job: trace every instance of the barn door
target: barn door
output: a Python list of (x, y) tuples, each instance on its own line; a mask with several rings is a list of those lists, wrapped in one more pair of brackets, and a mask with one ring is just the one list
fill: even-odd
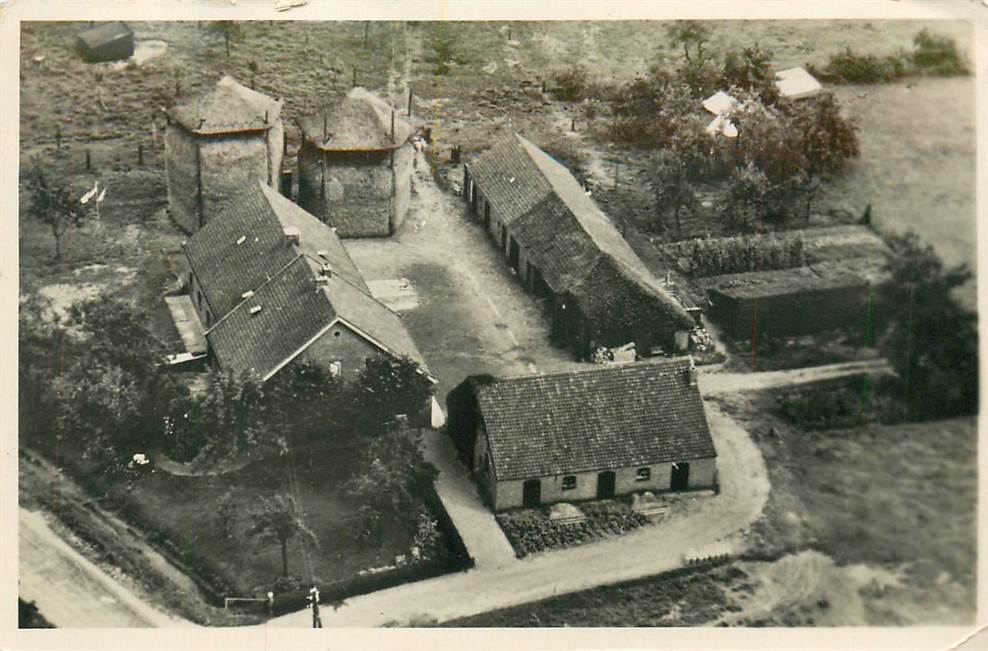
[(613, 497), (615, 492), (615, 473), (611, 471), (605, 471), (598, 474), (597, 481), (597, 491), (596, 495), (598, 499), (609, 499)]
[(689, 464), (681, 462), (673, 465), (671, 475), (670, 489), (673, 491), (684, 491), (689, 489)]
[(510, 238), (509, 253), (509, 263), (517, 274), (520, 270), (520, 249), (516, 240), (512, 237)]
[(523, 488), (523, 506), (530, 508), (537, 507), (541, 501), (541, 482), (537, 479), (524, 481)]

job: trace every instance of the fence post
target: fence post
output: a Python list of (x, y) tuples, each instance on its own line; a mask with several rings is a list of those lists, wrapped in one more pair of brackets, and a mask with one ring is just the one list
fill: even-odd
[(91, 157), (90, 150), (86, 148), (85, 155), (85, 160), (86, 170), (87, 172), (91, 171)]
[(56, 134), (56, 143), (57, 149), (61, 149), (61, 145), (62, 135), (60, 125), (57, 129)]
[(138, 148), (138, 166), (142, 167), (144, 166), (143, 145), (139, 143)]

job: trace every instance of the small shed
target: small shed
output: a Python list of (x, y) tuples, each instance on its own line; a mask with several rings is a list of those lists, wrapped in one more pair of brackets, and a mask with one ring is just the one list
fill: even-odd
[(220, 213), (229, 200), (237, 196), (246, 183), (260, 181), (271, 187), (277, 187), (283, 157), (284, 131), (280, 116), (283, 102), (244, 86), (231, 77), (225, 75), (211, 91), (169, 109), (166, 137), (166, 168), (170, 216), (185, 232), (194, 233), (212, 217)]
[(793, 100), (814, 96), (822, 91), (822, 84), (806, 70), (800, 66), (781, 71), (776, 74), (776, 85), (782, 97)]
[(88, 62), (101, 62), (122, 60), (131, 57), (134, 52), (134, 36), (133, 32), (126, 23), (118, 21), (104, 24), (82, 32), (77, 36), (76, 45), (83, 59)]
[(415, 152), (411, 140), (413, 128), (391, 105), (362, 88), (355, 88), (346, 95), (298, 121), (303, 140), (298, 156), (299, 180), (299, 205), (336, 229), (340, 238), (391, 236), (400, 226), (408, 210), (411, 193), (411, 176)]

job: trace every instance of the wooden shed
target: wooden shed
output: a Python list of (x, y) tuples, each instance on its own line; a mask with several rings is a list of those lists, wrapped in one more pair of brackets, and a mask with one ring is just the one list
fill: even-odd
[(88, 62), (101, 62), (122, 60), (131, 57), (134, 52), (134, 36), (133, 32), (126, 23), (118, 21), (104, 24), (82, 32), (77, 37), (76, 46), (83, 59)]

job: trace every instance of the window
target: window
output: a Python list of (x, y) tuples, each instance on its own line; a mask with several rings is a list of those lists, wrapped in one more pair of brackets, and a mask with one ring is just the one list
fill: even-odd
[(576, 489), (576, 477), (572, 475), (568, 475), (563, 477), (562, 484), (562, 489), (567, 490)]
[(648, 467), (644, 467), (636, 469), (636, 481), (649, 481), (651, 477), (651, 469)]
[(342, 372), (342, 365), (340, 361), (334, 361), (329, 364), (329, 370), (331, 377), (335, 378), (340, 376)]

